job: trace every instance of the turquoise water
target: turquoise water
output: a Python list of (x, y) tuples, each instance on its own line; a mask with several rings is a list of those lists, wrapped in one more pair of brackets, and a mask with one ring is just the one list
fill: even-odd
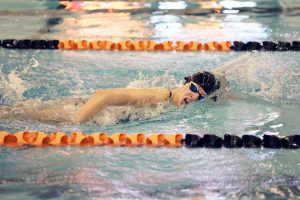
[[(109, 132), (144, 132), (148, 134), (156, 132), (171, 133), (175, 132), (204, 134), (211, 133), (222, 136), (226, 133), (241, 135), (246, 134), (254, 134), (260, 136), (267, 134), (282, 136), (299, 133), (300, 67), (299, 53), (293, 52), (209, 53), (144, 52), (14, 50), (0, 49), (0, 101), (2, 106), (11, 106), (34, 99), (46, 101), (70, 97), (87, 97), (100, 88), (131, 87), (173, 87), (182, 83), (183, 77), (200, 70), (214, 70), (223, 71), (231, 86), (231, 91), (238, 99), (223, 99), (217, 102), (204, 101), (193, 104), (184, 109), (167, 110), (152, 117), (123, 123), (89, 123), (78, 125), (45, 123), (28, 120), (0, 119), (0, 129), (13, 132), (22, 130), (63, 131), (67, 132), (78, 131), (89, 133), (100, 131)], [(247, 149), (211, 149), (123, 148), (97, 147), (81, 148), (68, 147), (64, 148), (42, 148), (0, 149), (0, 199), (191, 199), (196, 198), (213, 199), (300, 199), (300, 163), (299, 150)], [(55, 1), (0, 1), (0, 28), (7, 30), (0, 33), (1, 39), (10, 38), (97, 38), (114, 40), (125, 39), (185, 40), (218, 41), (227, 39), (247, 41), (254, 40), (299, 40), (299, 21), (297, 1), (251, 1), (256, 3), (255, 8), (246, 6), (236, 9), (223, 8), (226, 12), (241, 11), (234, 14), (215, 14), (210, 11), (216, 8), (206, 8), (197, 2), (174, 1), (170, 4), (146, 1), (137, 4), (125, 2), (113, 13), (98, 9), (86, 11), (55, 9), (60, 4)], [(49, 25), (48, 20), (57, 18), (56, 23)], [(217, 1), (221, 6), (226, 1)], [(135, 11), (127, 11), (134, 6)], [(108, 2), (105, 8), (112, 6)]]

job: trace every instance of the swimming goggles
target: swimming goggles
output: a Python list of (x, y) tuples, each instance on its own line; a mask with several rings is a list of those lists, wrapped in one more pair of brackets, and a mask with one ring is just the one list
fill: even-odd
[(190, 87), (189, 88), (192, 92), (197, 93), (199, 94), (198, 100), (202, 100), (206, 97), (204, 95), (200, 94), (199, 90), (197, 85), (192, 81), (190, 83)]

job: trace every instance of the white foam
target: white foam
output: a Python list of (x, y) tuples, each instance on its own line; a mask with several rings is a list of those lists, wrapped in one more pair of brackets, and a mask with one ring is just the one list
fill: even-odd
[(10, 72), (8, 76), (8, 81), (9, 85), (14, 91), (19, 98), (22, 98), (23, 94), (23, 93), (26, 89), (26, 83), (20, 78), (19, 77), (16, 71), (15, 72), (14, 70)]
[(14, 70), (10, 72), (7, 77), (0, 73), (0, 88), (3, 92), (6, 100), (9, 101), (14, 100), (18, 100), (23, 99), (23, 93), (26, 89), (27, 87), (25, 82), (20, 78), (19, 77), (17, 73)]
[(29, 65), (24, 67), (22, 71), (18, 71), (15, 69), (11, 71), (8, 75), (6, 75), (1, 72), (0, 75), (0, 89), (4, 91), (5, 96), (6, 100), (11, 101), (18, 101), (24, 99), (23, 94), (26, 90), (34, 86), (35, 85), (31, 83), (33, 82), (27, 82), (23, 80), (20, 76), (24, 74), (29, 74), (32, 68), (36, 68), (39, 66), (39, 62), (33, 57), (29, 60)]
[(155, 87), (161, 87), (172, 88), (176, 87), (181, 84), (179, 83), (178, 83), (174, 76), (170, 75), (167, 71), (164, 75), (158, 76), (149, 77), (143, 74), (144, 73), (139, 73), (139, 79), (137, 80), (132, 81), (128, 84), (127, 88), (136, 88)]
[(288, 96), (294, 99), (300, 99), (300, 94), (299, 88), (300, 84), (299, 77), (300, 70), (295, 68), (296, 60), (291, 60), (283, 53), (251, 52), (253, 53), (248, 53), (215, 69), (214, 72), (218, 74), (224, 75), (231, 83), (236, 84), (234, 87), (246, 94), (262, 97), (266, 100), (271, 101), (275, 101), (279, 99), (283, 99)]

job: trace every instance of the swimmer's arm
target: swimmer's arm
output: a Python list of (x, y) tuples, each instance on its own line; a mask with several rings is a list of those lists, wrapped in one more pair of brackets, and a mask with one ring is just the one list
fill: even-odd
[[(163, 100), (159, 97), (160, 90), (142, 89), (109, 89), (107, 90), (100, 90), (96, 91), (86, 103), (82, 106), (78, 112), (75, 117), (75, 123), (79, 124), (87, 121), (97, 113), (103, 109), (108, 106), (114, 106), (135, 105), (140, 106), (148, 104), (155, 104)], [(163, 91), (167, 93), (169, 91)]]

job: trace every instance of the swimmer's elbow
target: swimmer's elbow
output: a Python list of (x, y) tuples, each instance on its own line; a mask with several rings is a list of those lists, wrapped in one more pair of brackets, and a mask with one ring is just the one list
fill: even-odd
[(92, 117), (98, 112), (104, 108), (109, 105), (109, 95), (106, 93), (109, 93), (105, 90), (97, 90), (93, 95), (79, 110), (76, 114), (73, 121), (75, 124), (79, 124), (83, 123), (87, 121)]

